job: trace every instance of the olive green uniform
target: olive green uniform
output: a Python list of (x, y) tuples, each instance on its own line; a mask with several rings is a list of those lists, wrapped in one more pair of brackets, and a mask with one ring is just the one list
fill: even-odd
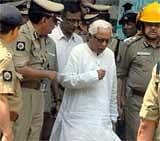
[(116, 38), (112, 38), (108, 46), (114, 53), (115, 57), (116, 65), (120, 62), (120, 58), (119, 55), (120, 57), (119, 53), (122, 51), (119, 51), (125, 47), (120, 45), (124, 42), (122, 41), (115, 37)]
[[(23, 97), (22, 95), (23, 101), (23, 105), (20, 118), (18, 119), (16, 123), (15, 134), (15, 141), (38, 141), (39, 139), (43, 121), (44, 101), (44, 96), (40, 90), (42, 80), (35, 80), (31, 78), (25, 78), (22, 82), (21, 80), (22, 91)], [(21, 26), (19, 38), (17, 40), (14, 46), (14, 61), (17, 68), (20, 67), (29, 66), (36, 69), (44, 70), (47, 65), (46, 64), (48, 59), (47, 58), (47, 53), (45, 37), (40, 37), (35, 30), (31, 22), (29, 20), (25, 25)]]
[[(46, 64), (47, 65), (46, 68), (48, 70), (57, 71), (57, 64), (56, 51), (56, 47), (55, 43), (51, 38), (47, 36), (45, 40), (46, 42), (46, 46), (48, 58), (48, 60)], [(44, 89), (40, 90), (44, 93), (45, 97), (45, 102), (46, 100), (45, 104), (44, 109), (45, 112), (49, 112), (51, 111), (51, 107), (53, 107), (53, 103), (54, 99), (53, 96), (54, 88), (53, 90), (52, 85), (53, 81), (46, 78), (43, 82), (46, 84), (46, 89)]]
[(150, 82), (147, 90), (145, 94), (142, 106), (140, 113), (140, 117), (145, 119), (150, 120), (157, 121), (158, 125), (156, 129), (155, 136), (154, 140), (157, 141), (159, 141), (160, 139), (160, 121), (159, 123), (160, 116), (160, 72), (159, 70), (159, 75), (157, 74), (156, 73), (156, 67), (155, 67), (152, 74), (152, 78)]
[[(122, 117), (124, 112), (124, 108), (122, 104), (122, 98), (124, 97), (125, 81), (124, 82), (122, 81), (118, 78), (117, 80), (118, 84), (117, 89), (117, 95), (118, 109), (121, 109), (123, 110), (123, 113), (119, 113), (119, 115), (116, 126), (116, 132), (121, 139), (124, 139), (125, 134), (124, 131), (125, 133), (124, 117)], [(124, 45), (128, 39), (124, 40), (121, 40), (116, 37), (112, 38), (108, 46), (114, 53), (115, 57), (116, 65), (118, 68), (122, 59), (122, 55), (123, 57), (125, 52), (126, 46)], [(117, 110), (119, 111), (121, 110)]]
[[(53, 110), (51, 109), (55, 107), (55, 100), (54, 96), (56, 95), (55, 87), (55, 83), (56, 83), (53, 79), (53, 81), (46, 78), (46, 79), (43, 80), (43, 86), (41, 88), (41, 93), (42, 91), (45, 99), (44, 112), (44, 118), (43, 125), (41, 133), (41, 137), (40, 140), (45, 141), (49, 140), (49, 139), (53, 125), (55, 118), (51, 111)], [(46, 48), (48, 52), (48, 59), (49, 63), (45, 64), (48, 65), (45, 67), (49, 70), (53, 70), (56, 71), (57, 69), (56, 46), (54, 42), (51, 38), (47, 36), (45, 42), (46, 40)]]
[[(10, 51), (0, 39), (0, 95), (3, 94), (3, 95), (6, 94), (6, 96), (8, 99), (9, 105), (10, 117), (11, 121), (14, 121), (18, 118), (15, 116), (18, 116), (20, 111), (20, 109), (22, 106), (21, 94), (21, 90), (18, 75), (19, 77), (18, 73), (16, 73), (12, 58), (12, 54), (11, 49)], [(8, 95), (9, 94), (11, 95)]]
[(122, 56), (122, 59), (118, 67), (118, 77), (122, 78), (126, 78), (126, 95), (127, 97), (125, 103), (125, 107), (126, 135), (128, 140), (136, 140), (137, 131), (139, 126), (139, 113), (141, 106), (144, 94), (148, 84), (151, 77), (152, 68), (153, 68), (156, 63), (160, 58), (160, 47), (153, 47), (147, 43), (145, 38), (143, 37), (132, 37), (128, 43), (124, 56)]

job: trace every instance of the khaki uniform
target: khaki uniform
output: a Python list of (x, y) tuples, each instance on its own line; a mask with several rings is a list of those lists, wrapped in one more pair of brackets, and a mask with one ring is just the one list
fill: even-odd
[(159, 75), (157, 74), (156, 73), (156, 67), (155, 67), (152, 74), (152, 78), (149, 85), (147, 90), (145, 94), (142, 106), (140, 113), (140, 117), (145, 119), (157, 121), (158, 125), (158, 128), (157, 126), (155, 136), (154, 140), (156, 141), (159, 141), (160, 139), (160, 121), (159, 123), (160, 116), (160, 72), (159, 70)]
[[(0, 42), (0, 95), (3, 94), (3, 95), (6, 94), (6, 96), (8, 99), (9, 105), (10, 117), (11, 121), (15, 121), (19, 114), (20, 110), (22, 106), (21, 93), (22, 95), (21, 90), (18, 75), (15, 70), (15, 66), (14, 66), (12, 58), (12, 54), (11, 50), (10, 50), (6, 47), (4, 45), (1, 40)], [(9, 94), (11, 95), (8, 95)]]
[[(23, 105), (20, 118), (17, 120), (15, 130), (15, 141), (38, 141), (39, 139), (40, 133), (42, 126), (43, 121), (44, 101), (44, 96), (40, 90), (42, 80), (34, 80), (31, 78), (27, 79), (25, 79), (21, 82), (23, 97)], [(36, 69), (42, 69), (40, 70), (46, 69), (47, 57), (47, 50), (45, 47), (47, 42), (45, 41), (45, 37), (39, 37), (32, 24), (29, 20), (26, 24), (21, 27), (20, 32), (19, 38), (17, 40), (14, 46), (14, 61), (17, 68), (20, 67), (28, 66), (32, 67)]]
[[(126, 49), (125, 54), (122, 58), (122, 59), (118, 67), (118, 77), (122, 78), (126, 78), (126, 94), (127, 98), (125, 102), (125, 106), (126, 134), (128, 140), (136, 140), (137, 131), (139, 126), (139, 113), (141, 106), (144, 94), (148, 84), (151, 77), (152, 68), (160, 58), (160, 48), (158, 47), (153, 48), (151, 45), (147, 44), (147, 43), (144, 37), (138, 37), (134, 39), (132, 37), (131, 40), (128, 45)], [(132, 120), (132, 125), (131, 123)]]
[[(21, 90), (19, 80), (20, 79), (18, 74), (15, 70), (15, 66), (14, 66), (12, 58), (12, 54), (11, 50), (10, 50), (6, 47), (4, 47), (4, 46), (0, 40), (0, 61), (1, 59), (0, 68), (0, 94), (7, 94), (6, 96), (8, 97), (10, 108), (9, 106), (10, 111), (16, 112), (18, 115), (22, 106), (21, 94)], [(8, 96), (8, 93), (13, 94), (12, 96)]]

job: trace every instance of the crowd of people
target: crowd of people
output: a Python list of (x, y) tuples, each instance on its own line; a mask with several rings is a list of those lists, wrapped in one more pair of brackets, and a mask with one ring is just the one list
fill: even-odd
[(136, 13), (129, 9), (126, 9), (124, 15), (120, 18), (118, 22), (122, 27), (122, 31), (125, 37), (122, 41), (119, 37), (115, 37), (113, 31), (114, 27), (108, 11), (111, 6), (107, 5), (98, 4), (94, 1), (83, 0), (71, 1), (64, 1), (60, 3), (47, 0), (22, 0), (20, 1), (14, 1), (1, 2), (0, 7), (0, 141), (122, 141), (160, 141), (160, 41), (160, 3), (156, 2), (149, 3)]

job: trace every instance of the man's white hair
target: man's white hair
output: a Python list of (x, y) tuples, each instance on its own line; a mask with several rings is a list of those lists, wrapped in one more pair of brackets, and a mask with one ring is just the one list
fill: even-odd
[(91, 35), (95, 35), (98, 31), (98, 28), (105, 28), (109, 30), (110, 30), (111, 34), (112, 37), (113, 34), (112, 29), (112, 25), (108, 22), (104, 20), (99, 19), (99, 20), (94, 21), (92, 24), (91, 23), (88, 30)]

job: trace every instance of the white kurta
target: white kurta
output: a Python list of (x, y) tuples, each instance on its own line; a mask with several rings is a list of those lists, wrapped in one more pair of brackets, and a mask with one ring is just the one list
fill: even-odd
[[(111, 120), (116, 121), (118, 114), (117, 109), (116, 90), (117, 92), (116, 84), (117, 86), (116, 74), (116, 70), (113, 52), (107, 47), (104, 52), (97, 56), (96, 54), (91, 51), (87, 44), (80, 44), (73, 49), (70, 56), (67, 64), (64, 70), (64, 73), (60, 75), (59, 79), (63, 86), (66, 88), (65, 91), (62, 104), (56, 120), (51, 134), (50, 141), (119, 141), (119, 139), (116, 135), (112, 130)], [(97, 71), (99, 69), (106, 69), (106, 74), (103, 80), (98, 80), (98, 76)]]
[(83, 41), (82, 37), (75, 33), (73, 33), (70, 39), (67, 39), (67, 38), (63, 33), (59, 25), (58, 27), (57, 25), (56, 29), (55, 27), (51, 34), (48, 35), (53, 39), (56, 44), (56, 52), (57, 58), (58, 72), (62, 72), (67, 62), (70, 55), (71, 50), (77, 45), (81, 43), (83, 43)]

